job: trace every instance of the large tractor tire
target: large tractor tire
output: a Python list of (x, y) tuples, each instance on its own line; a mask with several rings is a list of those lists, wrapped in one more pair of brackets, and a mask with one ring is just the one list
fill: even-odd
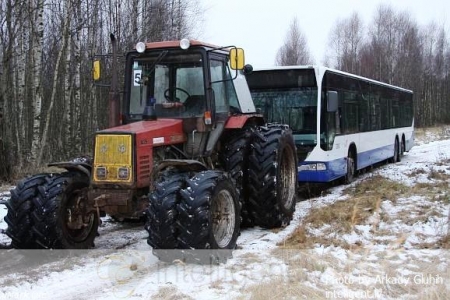
[[(177, 208), (178, 210), (178, 218), (177, 223), (179, 248), (193, 251), (183, 251), (188, 255), (184, 258), (188, 261), (202, 263), (217, 263), (226, 261), (231, 255), (231, 251), (236, 248), (236, 243), (240, 230), (240, 212), (239, 197), (231, 179), (227, 174), (222, 172), (209, 170), (200, 172), (187, 181), (187, 187), (181, 190), (181, 201)], [(205, 249), (209, 251), (197, 251)]]
[(94, 240), (97, 234), (99, 221), (97, 213), (92, 211), (87, 211), (87, 192), (89, 185), (89, 177), (79, 172), (71, 171), (59, 174), (55, 174), (46, 178), (46, 183), (39, 188), (39, 194), (33, 201), (35, 209), (33, 215), (34, 224), (32, 229), (38, 244), (45, 248), (62, 249), (86, 249), (94, 247)]
[(249, 157), (249, 177), (250, 197), (249, 204), (255, 224), (265, 228), (271, 228), (287, 226), (292, 219), (296, 203), (297, 173), (297, 161), (296, 150), (291, 130), (285, 125), (260, 126), (255, 132), (255, 137), (252, 143), (252, 152)]
[(155, 189), (149, 195), (149, 206), (145, 213), (146, 219), (145, 228), (149, 234), (147, 242), (154, 250), (154, 254), (159, 257), (165, 253), (164, 251), (158, 251), (158, 249), (174, 249), (178, 248), (177, 233), (176, 235), (177, 206), (180, 201), (180, 190), (186, 186), (186, 182), (189, 178), (188, 173), (175, 170), (166, 170), (159, 177), (155, 184)]
[(7, 236), (11, 238), (11, 247), (19, 249), (31, 249), (40, 248), (35, 243), (31, 229), (33, 225), (32, 214), (34, 206), (33, 205), (33, 198), (38, 195), (38, 187), (45, 183), (46, 174), (39, 174), (25, 179), (19, 182), (15, 189), (11, 190), (11, 198), (5, 203), (8, 210), (4, 220), (8, 225), (6, 232)]
[(233, 180), (237, 190), (239, 193), (239, 197), (241, 209), (241, 227), (249, 227), (253, 225), (253, 222), (249, 213), (248, 202), (249, 198), (248, 177), (248, 158), (250, 151), (250, 146), (252, 135), (252, 129), (248, 128), (241, 131), (234, 132), (229, 138), (224, 141), (225, 143), (223, 150), (220, 154), (220, 158), (225, 170), (229, 173)]

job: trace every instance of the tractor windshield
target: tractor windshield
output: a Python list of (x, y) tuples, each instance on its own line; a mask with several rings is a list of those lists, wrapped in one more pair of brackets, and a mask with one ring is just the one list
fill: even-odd
[(204, 113), (206, 105), (205, 94), (205, 84), (203, 68), (203, 60), (200, 52), (189, 53), (177, 51), (160, 51), (147, 54), (143, 56), (134, 57), (131, 62), (132, 66), (130, 89), (129, 113), (131, 119), (139, 118), (142, 114), (147, 103), (154, 103), (157, 117), (171, 117), (178, 118), (199, 116)]

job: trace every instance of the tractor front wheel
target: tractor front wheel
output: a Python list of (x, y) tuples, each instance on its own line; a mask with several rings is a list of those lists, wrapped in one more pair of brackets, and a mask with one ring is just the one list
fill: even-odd
[(6, 232), (7, 236), (11, 238), (11, 247), (18, 249), (33, 249), (39, 246), (35, 244), (33, 235), (31, 231), (32, 225), (33, 225), (32, 214), (34, 208), (32, 200), (38, 195), (38, 189), (45, 181), (47, 174), (39, 174), (25, 179), (19, 182), (15, 188), (11, 192), (11, 198), (5, 203), (8, 210), (5, 221), (8, 225)]
[(188, 179), (188, 173), (170, 169), (162, 172), (155, 184), (155, 188), (149, 195), (149, 206), (145, 213), (146, 219), (145, 228), (149, 234), (147, 242), (153, 249), (154, 255), (164, 260), (170, 260), (171, 249), (176, 249), (178, 246), (176, 224), (178, 214), (177, 207), (180, 201), (180, 190), (185, 186)]
[[(203, 263), (216, 263), (225, 261), (231, 255), (231, 251), (236, 247), (236, 243), (240, 230), (240, 211), (239, 196), (230, 177), (224, 172), (210, 170), (201, 172), (188, 180), (186, 188), (181, 190), (181, 201), (178, 207), (178, 218), (177, 223), (179, 248), (189, 250), (183, 252), (188, 255), (184, 258), (188, 261)], [(206, 249), (208, 251), (197, 251)]]
[(97, 232), (99, 221), (97, 213), (88, 209), (87, 204), (87, 192), (89, 185), (89, 178), (84, 174), (77, 172), (66, 172), (59, 174), (55, 174), (46, 178), (46, 183), (40, 187), (38, 196), (33, 199), (35, 209), (33, 215), (34, 224), (33, 228), (33, 232), (36, 238), (36, 242), (44, 248), (63, 249), (86, 249), (94, 247), (94, 242)]

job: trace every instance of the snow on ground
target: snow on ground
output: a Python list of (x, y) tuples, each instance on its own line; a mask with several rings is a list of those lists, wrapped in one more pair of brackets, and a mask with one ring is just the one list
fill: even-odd
[[(437, 141), (441, 135), (425, 135), (400, 163), (385, 165), (361, 176), (349, 187), (354, 187), (371, 178), (378, 175), (406, 185), (412, 190), (421, 185), (429, 189), (435, 184), (441, 189), (435, 191), (415, 193), (396, 199), (383, 198), (379, 206), (367, 220), (354, 225), (351, 231), (346, 233), (335, 232), (333, 238), (343, 240), (350, 247), (317, 243), (306, 249), (294, 249), (283, 247), (285, 240), (300, 226), (308, 226), (302, 222), (312, 209), (324, 208), (338, 201), (346, 201), (350, 196), (345, 192), (348, 186), (338, 186), (329, 189), (326, 195), (298, 202), (293, 220), (289, 226), (280, 230), (265, 230), (258, 228), (244, 229), (238, 240), (239, 246), (227, 263), (219, 265), (188, 265), (176, 261), (171, 264), (160, 262), (152, 253), (146, 242), (146, 234), (141, 224), (121, 224), (105, 217), (96, 242), (96, 250), (75, 252), (51, 252), (51, 261), (19, 268), (14, 267), (14, 258), (21, 264), (30, 257), (44, 261), (49, 252), (18, 253), (13, 250), (0, 250), (0, 299), (140, 299), (328, 299), (365, 299), (445, 299), (450, 292), (449, 253), (439, 242), (448, 234), (450, 202), (449, 184), (450, 166), (450, 139)], [(330, 225), (325, 224), (320, 228), (310, 228), (308, 236), (319, 236), (328, 234)], [(4, 206), (0, 204), (0, 229), (7, 228), (3, 218), (6, 213)], [(8, 192), (0, 191), (0, 200), (8, 197)], [(8, 242), (8, 238), (0, 233), (0, 243)]]

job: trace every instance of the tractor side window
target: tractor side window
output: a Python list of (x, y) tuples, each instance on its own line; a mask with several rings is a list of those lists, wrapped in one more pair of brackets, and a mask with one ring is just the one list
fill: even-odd
[(228, 67), (224, 61), (216, 60), (211, 60), (210, 65), (211, 71), (211, 75), (212, 87), (214, 91), (215, 99), (216, 112), (229, 112), (229, 99), (233, 102), (237, 102), (236, 95), (231, 81), (229, 72)]

